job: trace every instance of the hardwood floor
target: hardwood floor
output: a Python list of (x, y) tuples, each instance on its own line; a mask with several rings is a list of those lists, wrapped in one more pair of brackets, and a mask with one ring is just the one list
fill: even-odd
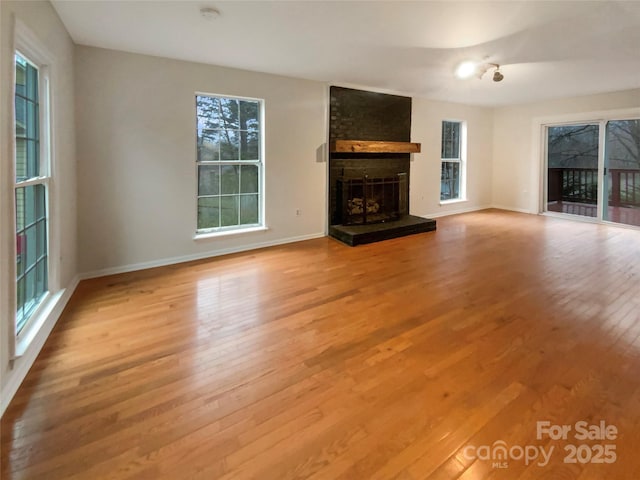
[[(2, 479), (372, 479), (519, 479), (636, 480), (640, 473), (640, 231), (493, 210), (438, 219), (438, 231), (350, 249), (328, 238), (82, 282), (68, 307), (2, 419)], [(575, 440), (575, 423), (582, 420), (595, 425), (602, 420), (618, 429), (616, 440)], [(615, 463), (563, 463), (568, 444), (582, 445), (578, 458), (604, 459), (595, 445), (615, 445)], [(536, 439), (538, 420), (572, 427), (567, 440)], [(520, 457), (518, 448), (554, 450), (546, 467)], [(507, 460), (484, 460), (487, 449), (502, 440), (510, 450)]]

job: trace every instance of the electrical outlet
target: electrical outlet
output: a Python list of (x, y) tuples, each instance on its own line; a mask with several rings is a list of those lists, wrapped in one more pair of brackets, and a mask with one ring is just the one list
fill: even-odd
[(302, 212), (300, 209), (296, 209), (296, 216), (301, 216)]

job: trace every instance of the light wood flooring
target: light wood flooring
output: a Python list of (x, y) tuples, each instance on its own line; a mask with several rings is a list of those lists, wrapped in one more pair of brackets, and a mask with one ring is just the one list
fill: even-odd
[[(82, 282), (1, 422), (1, 479), (215, 479), (442, 480), (517, 479), (640, 480), (640, 231), (491, 210), (438, 219), (438, 231), (352, 248), (327, 238)], [(536, 421), (563, 425), (606, 422), (619, 430), (615, 440), (585, 441), (536, 439)], [(505, 466), (473, 457), (477, 447), (503, 441), (508, 446), (555, 448), (547, 466), (510, 457)], [(596, 445), (615, 445), (615, 463), (563, 463), (569, 444), (584, 445), (581, 457), (597, 451)]]

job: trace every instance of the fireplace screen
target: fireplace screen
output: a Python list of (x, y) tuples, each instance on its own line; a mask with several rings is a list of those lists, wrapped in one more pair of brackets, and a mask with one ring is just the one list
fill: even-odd
[(338, 179), (337, 200), (341, 215), (340, 223), (344, 225), (370, 224), (396, 220), (407, 214), (407, 173), (399, 173), (394, 176), (379, 178), (371, 178), (367, 175), (357, 178), (346, 178), (342, 177)]

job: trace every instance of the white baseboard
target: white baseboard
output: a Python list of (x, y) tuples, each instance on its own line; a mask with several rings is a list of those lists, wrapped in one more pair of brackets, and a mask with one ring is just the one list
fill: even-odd
[(477, 206), (461, 208), (453, 210), (439, 211), (441, 212), (422, 215), (415, 215), (424, 218), (436, 218), (464, 213), (468, 213), (487, 209), (492, 207), (488, 205), (484, 206)]
[(0, 396), (0, 416), (4, 413), (37, 357), (75, 290), (80, 280), (80, 276), (76, 275), (69, 284), (62, 292), (55, 305), (27, 348), (23, 355), (13, 361), (13, 367), (7, 374), (9, 378), (3, 386)]
[(509, 211), (528, 214), (536, 214), (538, 213), (534, 213), (529, 210), (525, 209), (511, 207), (500, 205), (492, 205), (492, 206), (488, 208), (492, 208)]
[(317, 233), (264, 242), (254, 243), (240, 246), (188, 255), (164, 258), (162, 259), (97, 270), (80, 274), (81, 280), (94, 278), (152, 268), (170, 265), (191, 261), (209, 258), (263, 248), (319, 238), (326, 236), (324, 232)]

